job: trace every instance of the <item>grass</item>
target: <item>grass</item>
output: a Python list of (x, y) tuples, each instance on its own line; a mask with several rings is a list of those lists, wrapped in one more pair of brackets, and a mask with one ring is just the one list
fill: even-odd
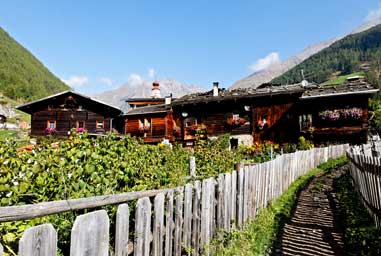
[(381, 228), (377, 228), (365, 208), (362, 204), (358, 194), (353, 187), (351, 182), (351, 178), (347, 173), (339, 179), (336, 184), (338, 193), (336, 193), (342, 207), (342, 214), (344, 215), (343, 222), (345, 229), (345, 241), (348, 251), (348, 255), (381, 255)]
[(0, 130), (0, 141), (3, 140), (10, 138), (17, 138), (17, 131), (11, 130)]
[(266, 208), (261, 210), (254, 221), (248, 223), (243, 230), (236, 230), (229, 232), (219, 232), (211, 244), (211, 248), (216, 251), (216, 255), (246, 255), (266, 255), (266, 254), (276, 240), (280, 230), (282, 229), (285, 222), (291, 215), (299, 192), (312, 178), (318, 174), (323, 173), (335, 167), (343, 165), (347, 161), (346, 157), (341, 157), (336, 159), (332, 159), (312, 170), (307, 174), (297, 179), (282, 196), (273, 202)]
[(336, 77), (332, 79), (321, 84), (321, 86), (338, 85), (342, 84), (346, 81), (348, 77), (357, 76), (365, 76), (365, 74), (362, 70), (361, 72), (358, 72), (347, 75), (341, 76)]

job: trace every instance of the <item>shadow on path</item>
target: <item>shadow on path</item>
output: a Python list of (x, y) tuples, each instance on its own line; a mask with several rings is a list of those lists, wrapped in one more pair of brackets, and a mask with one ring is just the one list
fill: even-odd
[(316, 177), (300, 191), (291, 218), (285, 223), (283, 228), (278, 235), (278, 239), (274, 245), (271, 255), (275, 256), (282, 255), (309, 255), (313, 256), (340, 255), (346, 255), (344, 245), (343, 230), (341, 226), (341, 221), (340, 206), (336, 197), (335, 183), (338, 178), (345, 173), (347, 166), (343, 166), (329, 173)]

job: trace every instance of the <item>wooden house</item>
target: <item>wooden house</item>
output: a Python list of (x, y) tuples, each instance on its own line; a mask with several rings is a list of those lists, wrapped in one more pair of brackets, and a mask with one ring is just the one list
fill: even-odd
[(296, 142), (301, 135), (317, 143), (339, 142), (361, 143), (367, 141), (368, 100), (370, 96), (379, 91), (363, 79), (357, 78), (348, 80), (345, 84), (334, 86), (304, 85), (300, 84), (281, 86), (265, 86), (255, 89), (250, 88), (244, 89), (226, 90), (218, 88), (218, 83), (214, 83), (214, 89), (208, 92), (187, 95), (174, 101), (170, 104), (163, 104), (130, 111), (126, 116), (126, 132), (142, 138), (148, 142), (158, 142), (165, 138), (171, 141), (178, 141), (190, 146), (198, 139), (210, 139), (226, 133), (230, 134), (232, 147), (242, 144), (250, 145), (255, 142), (271, 141), (279, 143)]
[(355, 144), (366, 143), (368, 135), (368, 105), (369, 97), (379, 90), (360, 77), (348, 78), (344, 84), (332, 86), (316, 86), (308, 89), (304, 92), (297, 105), (299, 120), (299, 125), (301, 133), (307, 138), (312, 139), (315, 143), (336, 142), (349, 142)]
[(294, 105), (305, 90), (299, 85), (278, 86), (256, 89), (223, 90), (218, 88), (218, 83), (214, 83), (213, 91), (185, 96), (173, 102), (173, 112), (175, 123), (182, 127), (182, 132), (181, 136), (186, 145), (191, 145), (196, 139), (211, 138), (227, 133), (231, 135), (231, 143), (234, 148), (239, 144), (251, 145), (253, 141), (274, 140), (277, 136), (281, 141), (293, 140), (297, 135), (288, 130), (275, 125), (283, 122), (291, 125), (290, 119), (293, 118), (288, 113), (292, 111)]
[(79, 131), (86, 130), (91, 134), (104, 134), (113, 130), (117, 125), (117, 121), (122, 112), (120, 109), (78, 93), (71, 91), (66, 91), (48, 97), (25, 104), (16, 108), (31, 115), (31, 136), (44, 136), (48, 134), (53, 134), (57, 136), (67, 136), (70, 130), (74, 128)]
[(176, 141), (176, 135), (175, 128), (173, 120), (172, 109), (170, 104), (159, 104), (150, 106), (133, 109), (124, 115), (123, 115), (125, 122), (125, 129), (126, 133), (130, 134), (135, 137), (143, 139), (147, 143), (158, 143), (167, 140), (170, 142)]
[(173, 120), (171, 104), (172, 99), (172, 95), (162, 98), (160, 92), (160, 86), (158, 82), (153, 82), (151, 97), (149, 98), (130, 98), (126, 100), (127, 103), (131, 109), (123, 116), (125, 127), (125, 132), (135, 137), (143, 139), (147, 143), (158, 143), (166, 140), (172, 143), (176, 138), (176, 132), (174, 132), (175, 127)]

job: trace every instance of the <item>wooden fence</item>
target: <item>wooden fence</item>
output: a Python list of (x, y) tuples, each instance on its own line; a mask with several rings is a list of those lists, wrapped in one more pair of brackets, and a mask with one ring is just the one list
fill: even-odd
[(360, 147), (355, 147), (351, 148), (347, 151), (347, 155), (350, 161), (350, 171), (353, 181), (354, 186), (356, 189), (364, 205), (374, 220), (377, 226), (380, 227), (381, 225), (381, 158), (376, 156), (374, 151), (381, 150), (381, 148), (374, 147), (374, 145), (363, 145)]
[[(213, 254), (207, 246), (218, 230), (229, 230), (242, 228), (248, 220), (254, 219), (259, 209), (267, 206), (269, 202), (280, 196), (297, 178), (328, 159), (340, 156), (346, 153), (348, 145), (339, 145), (323, 148), (319, 148), (282, 155), (271, 161), (254, 165), (242, 165), (239, 169), (229, 173), (221, 174), (216, 178), (210, 178), (180, 187), (172, 189), (135, 192), (122, 194), (70, 200), (49, 202), (23, 206), (0, 207), (0, 222), (28, 219), (51, 214), (80, 209), (86, 209), (119, 203), (116, 217), (115, 248), (110, 250), (110, 224), (108, 215), (105, 210), (94, 211), (77, 217), (72, 228), (70, 250), (70, 256), (97, 255), (101, 256), (108, 255), (111, 250), (117, 256), (133, 254), (137, 256), (144, 255), (208, 255)], [(29, 255), (55, 256), (57, 249), (57, 232), (51, 224), (45, 224), (26, 229), (19, 243), (19, 256)], [(135, 218), (130, 218), (130, 206), (125, 202), (136, 199)], [(134, 219), (134, 227), (130, 227), (131, 219)], [(0, 244), (0, 255), (2, 249)]]

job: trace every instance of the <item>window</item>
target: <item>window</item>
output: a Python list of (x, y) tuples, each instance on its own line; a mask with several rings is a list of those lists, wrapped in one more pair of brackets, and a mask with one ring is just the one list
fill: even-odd
[(96, 124), (96, 129), (104, 129), (104, 121), (98, 121), (97, 119)]
[(240, 117), (239, 114), (235, 114), (233, 113), (232, 115), (233, 121), (239, 120)]
[(152, 120), (150, 119), (145, 118), (143, 119), (139, 119), (139, 130), (144, 133), (149, 132), (150, 128), (151, 128)]
[(54, 120), (48, 120), (47, 123), (47, 128), (54, 129), (56, 128), (56, 121)]
[(300, 131), (307, 130), (311, 128), (312, 128), (312, 115), (310, 114), (307, 114), (299, 116), (299, 119)]
[(77, 121), (76, 124), (76, 128), (85, 128), (85, 121)]

